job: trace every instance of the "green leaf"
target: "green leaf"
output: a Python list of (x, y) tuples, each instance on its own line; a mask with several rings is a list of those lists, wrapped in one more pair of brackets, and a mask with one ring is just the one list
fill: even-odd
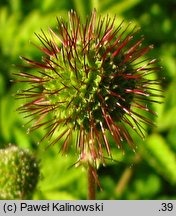
[(165, 112), (164, 113), (158, 120), (157, 123), (158, 121), (157, 126), (158, 124), (158, 129), (161, 131), (167, 130), (176, 126), (176, 106), (170, 109)]
[(91, 1), (83, 0), (78, 0), (80, 1), (76, 0), (73, 0), (74, 6), (74, 10), (80, 15), (81, 19), (85, 19), (88, 14), (90, 14), (91, 10), (92, 10), (91, 5)]
[(174, 184), (176, 184), (176, 159), (175, 154), (169, 146), (165, 139), (164, 139), (158, 134), (152, 134), (147, 138), (145, 148), (146, 146), (146, 150), (144, 154), (146, 161), (152, 166), (168, 181)]
[(142, 0), (129, 0), (117, 1), (113, 0), (109, 1), (103, 1), (105, 0), (101, 1), (102, 10), (108, 11), (116, 14), (121, 14), (126, 11), (130, 10)]
[[(42, 167), (41, 171), (43, 176), (43, 178), (40, 183), (40, 189), (44, 192), (54, 190), (60, 190), (72, 185), (74, 182), (81, 178), (84, 179), (85, 176), (83, 171), (79, 168), (73, 167), (69, 169), (70, 166), (75, 162), (72, 156), (64, 156), (60, 154), (58, 154), (58, 151), (54, 151), (50, 149), (43, 155), (42, 153), (41, 162)], [(47, 163), (44, 162), (47, 161)]]
[(2, 74), (0, 74), (0, 97), (4, 94), (5, 88), (5, 83), (4, 78)]
[(42, 200), (40, 199), (47, 200), (75, 200), (79, 198), (75, 197), (71, 194), (65, 191), (48, 191), (44, 193), (42, 197), (40, 196), (40, 192), (36, 193), (35, 194), (33, 198), (33, 199), (37, 200), (35, 199), (39, 200), (37, 199)]
[(26, 132), (25, 134), (23, 129), (23, 131), (18, 128), (14, 128), (13, 132), (15, 137), (15, 144), (16, 144), (21, 147), (30, 149), (30, 144), (28, 136), (27, 137)]
[(12, 111), (13, 103), (10, 104), (10, 100), (6, 97), (4, 97), (1, 99), (0, 108), (0, 117), (1, 121), (0, 128), (1, 126), (0, 131), (1, 135), (6, 142), (9, 142), (11, 138), (11, 126), (12, 126), (15, 119), (14, 111), (13, 113)]
[(167, 139), (171, 145), (171, 146), (175, 151), (176, 153), (176, 127), (174, 127), (170, 129), (168, 134)]

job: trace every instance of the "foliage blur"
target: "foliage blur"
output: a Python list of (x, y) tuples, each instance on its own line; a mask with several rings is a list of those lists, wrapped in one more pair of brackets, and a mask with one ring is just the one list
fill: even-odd
[(14, 72), (19, 72), (19, 68), (15, 66), (21, 64), (19, 57), (20, 55), (34, 59), (40, 58), (40, 53), (29, 41), (40, 44), (33, 32), (40, 33), (40, 29), (47, 30), (49, 26), (54, 28), (56, 24), (56, 17), (62, 16), (67, 17), (68, 10), (75, 9), (83, 20), (95, 7), (98, 13), (104, 15), (108, 14), (113, 17), (116, 13), (118, 19), (123, 20), (132, 21), (141, 27), (141, 31), (144, 35), (146, 44), (154, 44), (155, 49), (151, 51), (149, 55), (160, 59), (163, 70), (158, 74), (159, 78), (164, 77), (161, 88), (164, 90), (165, 99), (163, 105), (155, 105), (154, 107), (158, 114), (156, 121), (157, 127), (152, 128), (148, 128), (148, 135), (145, 141), (136, 136), (135, 141), (138, 146), (138, 150), (136, 154), (128, 150), (125, 155), (121, 154), (117, 149), (113, 149), (116, 156), (114, 161), (107, 160), (107, 164), (98, 171), (101, 184), (103, 191), (98, 189), (97, 199), (176, 199), (176, 87), (176, 15), (175, 11), (176, 5), (176, 0), (76, 0), (67, 0), (63, 1), (51, 0), (33, 0), (29, 1), (23, 0), (2, 0), (0, 3), (0, 149), (6, 148), (10, 142), (22, 148), (28, 149), (35, 154), (40, 161), (41, 171), (41, 177), (32, 199), (86, 199), (87, 195), (87, 186), (86, 171), (80, 167), (76, 168), (73, 165), (77, 159), (74, 154), (63, 155), (59, 154), (59, 143), (51, 148), (46, 149), (48, 143), (37, 144), (44, 132), (43, 130), (36, 131), (28, 136), (27, 130), (26, 119), (15, 111), (21, 102), (14, 98), (14, 93), (18, 92), (18, 87), (11, 82)]

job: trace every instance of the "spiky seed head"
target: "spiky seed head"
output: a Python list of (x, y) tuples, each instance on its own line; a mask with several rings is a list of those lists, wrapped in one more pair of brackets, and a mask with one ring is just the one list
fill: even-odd
[[(41, 43), (38, 47), (44, 55), (41, 61), (34, 61), (22, 56), (22, 59), (27, 63), (26, 67), (36, 68), (36, 70), (22, 72), (16, 75), (21, 77), (20, 81), (29, 83), (30, 87), (23, 90), (17, 95), (21, 98), (25, 98), (29, 101), (19, 108), (20, 112), (29, 113), (28, 116), (32, 116), (34, 122), (31, 128), (33, 130), (45, 125), (48, 130), (43, 139), (55, 137), (50, 143), (52, 145), (63, 139), (62, 151), (66, 151), (70, 143), (76, 143), (76, 148), (80, 155), (80, 160), (95, 164), (104, 161), (104, 149), (106, 149), (108, 156), (111, 156), (111, 148), (108, 139), (107, 132), (108, 130), (119, 148), (123, 148), (123, 141), (126, 141), (134, 150), (133, 140), (127, 129), (127, 125), (134, 129), (143, 138), (142, 123), (152, 124), (152, 121), (136, 110), (142, 110), (152, 114), (156, 114), (147, 105), (158, 101), (151, 97), (159, 96), (157, 90), (158, 81), (150, 78), (150, 74), (160, 69), (155, 64), (158, 60), (146, 58), (145, 55), (153, 46), (142, 47), (143, 37), (138, 40), (137, 34), (140, 29), (130, 28), (130, 24), (124, 27), (124, 21), (117, 26), (116, 25), (117, 18), (112, 19), (108, 16), (103, 18), (97, 16), (96, 12), (94, 9), (92, 13), (83, 24), (75, 11), (69, 11), (69, 19), (67, 23), (62, 19), (58, 19), (57, 32), (49, 28), (49, 35), (46, 33), (36, 34)], [(53, 136), (56, 131), (57, 137)]]

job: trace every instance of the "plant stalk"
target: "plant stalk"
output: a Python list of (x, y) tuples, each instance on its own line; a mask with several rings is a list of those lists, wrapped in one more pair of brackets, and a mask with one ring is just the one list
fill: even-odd
[(88, 199), (91, 200), (95, 200), (96, 198), (96, 183), (94, 175), (96, 171), (89, 163), (88, 168)]

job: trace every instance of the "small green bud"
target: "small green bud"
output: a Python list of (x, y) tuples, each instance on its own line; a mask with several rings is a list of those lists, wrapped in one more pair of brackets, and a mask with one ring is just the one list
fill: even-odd
[(9, 146), (8, 148), (4, 149), (0, 149), (0, 199), (6, 200), (13, 199), (31, 199), (33, 193), (36, 186), (38, 182), (39, 176), (39, 165), (37, 160), (26, 150), (21, 149), (16, 146)]

